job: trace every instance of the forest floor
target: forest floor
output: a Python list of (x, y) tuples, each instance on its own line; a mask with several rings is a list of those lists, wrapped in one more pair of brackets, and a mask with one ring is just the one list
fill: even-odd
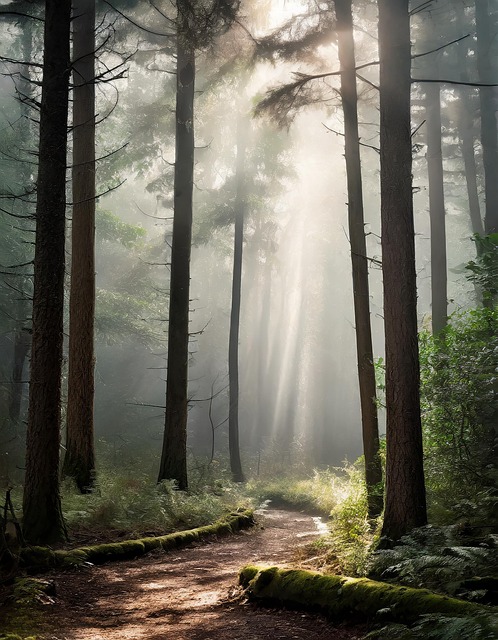
[(297, 639), (312, 640), (358, 640), (367, 632), (363, 625), (337, 625), (316, 613), (262, 608), (245, 601), (237, 586), (238, 570), (246, 564), (267, 564), (283, 566), (296, 558), (296, 551), (317, 536), (318, 530), (312, 516), (282, 509), (266, 509), (257, 516), (258, 524), (251, 530), (168, 553), (157, 553), (138, 559), (68, 572), (54, 573), (46, 577), (54, 581), (56, 592), (53, 602), (47, 604), (40, 637), (46, 640), (271, 640)]

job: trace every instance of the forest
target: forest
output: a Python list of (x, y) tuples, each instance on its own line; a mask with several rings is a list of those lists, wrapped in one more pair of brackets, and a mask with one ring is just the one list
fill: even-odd
[(230, 639), (291, 638), (350, 640), (498, 640), (498, 0), (0, 0), (0, 640)]

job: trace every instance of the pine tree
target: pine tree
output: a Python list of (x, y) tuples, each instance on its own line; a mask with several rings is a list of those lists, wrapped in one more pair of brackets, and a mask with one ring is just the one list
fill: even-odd
[(353, 289), (359, 384), (362, 421), (363, 446), (365, 461), (365, 474), (367, 490), (369, 517), (377, 517), (381, 513), (383, 504), (382, 491), (382, 469), (379, 451), (379, 434), (376, 395), (376, 387), (370, 317), (370, 301), (367, 254), (364, 224), (363, 195), (358, 122), (355, 52), (354, 45), (352, 7), (351, 0), (335, 0), (338, 41), (338, 51), (341, 68), (341, 97), (344, 116), (345, 142), (345, 154), (348, 190), (348, 214), (353, 280)]
[(414, 527), (427, 523), (420, 409), (416, 282), (412, 182), (412, 148), (410, 114), (411, 65), (409, 0), (379, 0), (380, 97), (381, 202), (382, 238), (382, 258), (386, 355), (386, 403), (387, 415), (386, 434), (387, 450), (385, 509), (382, 535), (396, 540)]
[(73, 203), (69, 343), (69, 358), (66, 449), (62, 474), (73, 478), (81, 492), (91, 491), (94, 481), (94, 353), (95, 280), (95, 0), (73, 0), (73, 151), (72, 184)]
[(70, 69), (70, 55), (69, 51), (71, 0), (45, 0), (44, 59), (40, 116), (40, 133), (36, 215), (36, 234), (34, 270), (33, 328), (25, 482), (23, 501), (23, 527), (25, 538), (33, 544), (49, 544), (62, 539), (65, 534), (59, 491), (59, 474), (60, 416), (65, 252), (66, 165), (68, 105), (68, 88)]

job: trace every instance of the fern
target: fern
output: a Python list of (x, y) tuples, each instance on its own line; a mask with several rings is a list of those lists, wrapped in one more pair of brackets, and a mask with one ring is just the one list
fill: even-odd
[(370, 633), (365, 637), (371, 640), (496, 640), (498, 636), (498, 620), (491, 614), (483, 614), (477, 617), (454, 618), (438, 615), (430, 615), (424, 616), (411, 628), (404, 625), (395, 624), (386, 626)]
[(466, 588), (465, 581), (476, 576), (489, 576), (498, 575), (498, 558), (494, 537), (490, 535), (487, 543), (480, 546), (462, 546), (459, 529), (455, 527), (435, 527), (429, 526), (415, 530), (409, 535), (402, 538), (401, 545), (389, 550), (378, 551), (371, 556), (369, 571), (369, 576), (386, 581), (394, 581), (416, 587), (426, 587), (452, 595), (483, 602), (488, 601), (486, 589), (474, 588)]

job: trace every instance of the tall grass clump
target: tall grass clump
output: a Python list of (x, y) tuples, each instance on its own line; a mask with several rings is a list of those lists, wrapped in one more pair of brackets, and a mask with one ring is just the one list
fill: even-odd
[(100, 467), (97, 475), (95, 489), (92, 494), (82, 495), (77, 491), (72, 482), (64, 481), (62, 488), (64, 514), (70, 531), (74, 533), (84, 531), (107, 536), (134, 536), (162, 534), (176, 530), (196, 527), (211, 523), (242, 504), (244, 500), (239, 488), (227, 480), (215, 480), (196, 487), (188, 493), (177, 491), (173, 481), (163, 481), (158, 486), (150, 475), (137, 469), (118, 469), (107, 467)]
[(353, 464), (343, 466), (342, 489), (336, 505), (331, 511), (329, 524), (331, 551), (329, 559), (330, 569), (352, 576), (365, 576), (368, 569), (368, 561), (373, 543), (380, 531), (380, 519), (373, 521), (368, 518), (368, 511), (367, 492), (364, 477), (364, 460), (362, 456)]
[(331, 470), (315, 470), (307, 477), (294, 477), (290, 475), (268, 479), (264, 478), (258, 478), (250, 481), (247, 486), (248, 494), (261, 502), (265, 500), (270, 500), (274, 506), (288, 506), (328, 516), (337, 503), (337, 497), (339, 493), (339, 477)]
[(343, 466), (325, 470), (314, 470), (306, 477), (296, 478), (289, 475), (275, 479), (259, 479), (251, 481), (248, 486), (248, 493), (260, 502), (270, 499), (274, 506), (281, 505), (293, 507), (327, 516), (329, 533), (307, 546), (304, 560), (309, 568), (312, 557), (314, 567), (355, 576), (366, 575), (369, 552), (378, 528), (378, 523), (370, 521), (368, 517), (367, 497), (364, 479), (364, 462), (361, 458), (353, 464), (345, 462)]

